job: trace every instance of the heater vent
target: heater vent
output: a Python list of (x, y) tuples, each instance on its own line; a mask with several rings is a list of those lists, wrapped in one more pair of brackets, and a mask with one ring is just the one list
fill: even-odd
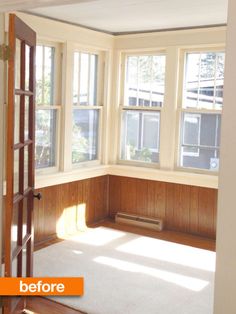
[(115, 221), (118, 222), (133, 225), (134, 225), (146, 228), (153, 229), (158, 231), (162, 231), (163, 229), (163, 220), (154, 218), (150, 218), (134, 215), (127, 214), (125, 213), (119, 212), (116, 214)]

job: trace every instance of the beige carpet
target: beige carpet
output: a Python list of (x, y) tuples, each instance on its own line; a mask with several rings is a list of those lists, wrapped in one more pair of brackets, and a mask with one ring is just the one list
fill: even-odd
[(102, 227), (99, 227), (74, 236), (69, 239), (35, 252), (34, 276), (83, 276), (85, 280), (85, 293), (83, 297), (66, 297), (54, 298), (58, 301), (91, 314), (213, 314), (213, 292), (215, 260), (215, 253), (210, 251), (198, 249), (187, 246)]

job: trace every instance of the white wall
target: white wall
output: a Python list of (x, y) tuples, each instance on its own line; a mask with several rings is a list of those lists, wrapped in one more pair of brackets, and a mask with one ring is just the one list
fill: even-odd
[(25, 14), (20, 12), (16, 12), (17, 16), (21, 18), (26, 24), (33, 28), (37, 35), (41, 39), (46, 39), (53, 40), (64, 43), (67, 42), (71, 42), (78, 43), (83, 46), (101, 49), (112, 49), (114, 42), (114, 36), (95, 31), (61, 22), (55, 21), (49, 19), (38, 17), (33, 15)]
[(164, 47), (171, 47), (175, 46), (182, 47), (196, 47), (196, 45), (221, 45), (225, 43), (226, 27), (216, 27), (212, 28), (192, 29), (174, 31), (169, 31), (149, 33), (138, 34), (124, 35), (116, 36), (115, 45), (115, 49), (125, 50), (130, 49), (132, 50), (137, 49), (150, 49)]
[(229, 16), (227, 32), (226, 57), (225, 87), (224, 92), (224, 103), (221, 142), (221, 156), (219, 182), (218, 222), (217, 225), (217, 253), (215, 287), (215, 305), (214, 314), (236, 314), (236, 208), (235, 203), (236, 187), (235, 183), (236, 173), (236, 111), (235, 99), (236, 79), (236, 20), (235, 16), (236, 12), (236, 0), (229, 0)]
[[(3, 142), (3, 128), (4, 120), (3, 122), (4, 117), (3, 113), (4, 99), (4, 62), (0, 60), (0, 229), (1, 231), (2, 221), (2, 202), (3, 182), (3, 159), (4, 155)], [(4, 44), (4, 18), (3, 14), (0, 14), (0, 44)], [(1, 250), (2, 236), (2, 232), (0, 232), (0, 258), (2, 253)], [(1, 275), (1, 266), (0, 268), (0, 277)]]

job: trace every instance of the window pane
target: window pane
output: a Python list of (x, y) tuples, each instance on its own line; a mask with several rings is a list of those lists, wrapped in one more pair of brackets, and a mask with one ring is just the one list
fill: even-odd
[(145, 162), (159, 162), (159, 138), (160, 116), (160, 112), (134, 111), (128, 110), (123, 112), (122, 121), (122, 138), (121, 155), (121, 159), (126, 160), (131, 160)]
[(79, 64), (80, 54), (77, 52), (75, 52), (74, 55), (74, 66), (73, 83), (73, 104), (76, 105), (77, 105), (78, 100), (78, 96), (79, 90), (78, 92), (79, 84), (79, 79), (78, 75), (79, 71)]
[(90, 74), (89, 97), (89, 105), (96, 105), (97, 103), (97, 71), (98, 56), (96, 55), (90, 55)]
[(157, 56), (150, 55), (146, 56), (127, 56), (126, 67), (125, 94), (125, 106), (162, 106), (164, 101), (164, 94), (165, 72), (165, 56), (161, 55)]
[(139, 57), (138, 68), (138, 87), (136, 87), (138, 91), (138, 105), (141, 106), (150, 106), (151, 94), (151, 90), (152, 70), (152, 56), (141, 56)]
[(45, 53), (44, 60), (44, 104), (48, 105), (52, 105), (53, 103), (53, 83), (54, 74), (53, 76), (54, 68), (54, 48), (50, 47), (44, 47), (44, 55)]
[(99, 114), (99, 110), (87, 110), (73, 109), (73, 122), (72, 145), (72, 163), (74, 164), (86, 161), (89, 161), (98, 159), (98, 134)]
[(182, 127), (180, 161), (180, 165), (183, 167), (197, 168), (210, 170), (214, 171), (218, 171), (219, 161), (219, 151), (220, 137), (221, 119), (221, 115), (217, 114), (207, 114), (183, 113), (182, 122)]
[(152, 106), (162, 106), (164, 101), (165, 83), (165, 56), (153, 56), (153, 72), (152, 91)]
[(76, 105), (91, 105), (89, 106), (97, 105), (97, 86), (98, 64), (98, 55), (86, 53), (75, 52), (74, 55), (73, 83), (73, 104)]
[(53, 47), (41, 46), (37, 46), (36, 53), (36, 103), (39, 105), (53, 105), (53, 95), (54, 75), (54, 58), (55, 48)]
[(88, 97), (89, 71), (89, 54), (81, 53), (80, 66), (80, 99), (79, 101), (81, 105), (87, 105), (88, 103)]
[(38, 104), (42, 104), (43, 100), (43, 46), (37, 46), (36, 49), (36, 103)]
[(36, 110), (36, 147), (35, 151), (36, 159), (36, 168), (42, 168), (55, 166), (55, 162), (56, 140), (56, 110), (54, 109), (49, 110), (45, 109)]
[(225, 54), (222, 52), (208, 52), (204, 53), (198, 52), (200, 53), (186, 53), (186, 60), (185, 83), (184, 87), (183, 108), (189, 108), (220, 109), (222, 108), (223, 98), (224, 69), (224, 58)]
[(186, 145), (199, 145), (200, 141), (200, 123), (201, 115), (199, 114), (200, 115), (194, 114), (196, 115), (190, 114), (184, 114), (184, 118), (183, 125), (184, 123), (183, 134), (183, 144)]

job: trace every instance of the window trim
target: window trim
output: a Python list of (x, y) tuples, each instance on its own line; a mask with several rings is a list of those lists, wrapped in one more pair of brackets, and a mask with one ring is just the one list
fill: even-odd
[(222, 114), (222, 109), (210, 109), (188, 108), (183, 108), (182, 105), (184, 94), (184, 88), (186, 68), (186, 54), (189, 53), (220, 52), (225, 53), (225, 46), (223, 45), (213, 46), (209, 45), (205, 45), (200, 47), (196, 47), (184, 48), (180, 50), (179, 65), (178, 85), (177, 104), (177, 116), (176, 129), (175, 144), (176, 142), (175, 149), (175, 153), (174, 170), (183, 172), (187, 172), (217, 176), (218, 176), (220, 170), (214, 171), (210, 170), (191, 167), (180, 167), (181, 145), (181, 129), (182, 113), (184, 112), (189, 113), (204, 114)]

